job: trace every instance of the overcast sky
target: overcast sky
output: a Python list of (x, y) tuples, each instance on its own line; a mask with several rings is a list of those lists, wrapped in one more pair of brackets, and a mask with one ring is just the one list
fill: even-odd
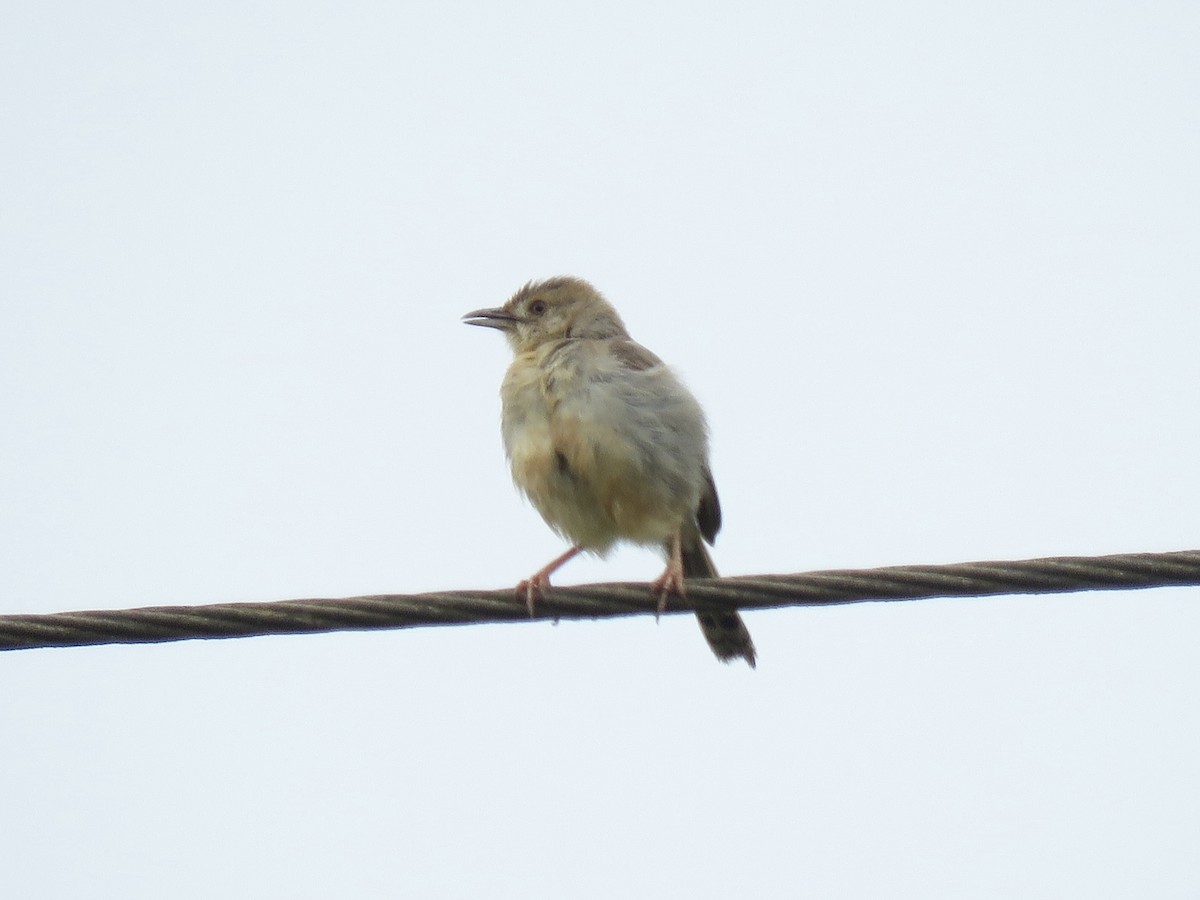
[[(513, 489), (500, 446), (498, 386), (510, 354), (500, 335), (460, 324), (462, 312), (502, 302), (527, 279), (567, 273), (589, 278), (616, 304), (634, 336), (672, 364), (707, 408), (725, 524), (713, 553), (724, 574), (1200, 548), (1200, 8), (1193, 2), (604, 4), (6, 3), (0, 13), (0, 613), (512, 586), (565, 548)], [(1200, 590), (924, 602), (748, 613), (760, 668), (715, 663), (690, 616), (18, 652), (0, 655), (0, 864), (8, 897), (517, 897), (1174, 898), (1200, 894)], [(652, 579), (662, 568), (653, 552), (629, 549), (564, 568), (561, 583)]]

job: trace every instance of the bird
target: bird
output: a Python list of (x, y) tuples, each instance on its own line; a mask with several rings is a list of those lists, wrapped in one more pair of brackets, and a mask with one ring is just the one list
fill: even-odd
[[(569, 560), (585, 551), (603, 556), (619, 541), (663, 549), (667, 559), (666, 570), (652, 585), (661, 615), (671, 595), (686, 597), (686, 578), (714, 578), (719, 574), (704, 544), (713, 542), (721, 525), (721, 508), (710, 467), (708, 425), (700, 403), (657, 355), (633, 340), (614, 306), (591, 283), (571, 275), (527, 282), (501, 306), (465, 313), (464, 323), (501, 330), (515, 355), (500, 386), (502, 439), (515, 483), (552, 530), (570, 542), (572, 547), (516, 586), (533, 616), (536, 601), (550, 586), (550, 576)], [(719, 661), (741, 659), (756, 667), (756, 648), (738, 612), (697, 612), (701, 630)]]

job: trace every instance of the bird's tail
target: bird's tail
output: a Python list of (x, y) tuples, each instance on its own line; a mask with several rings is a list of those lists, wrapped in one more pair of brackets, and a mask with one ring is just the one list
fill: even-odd
[[(719, 660), (726, 662), (743, 657), (752, 669), (756, 664), (756, 651), (750, 635), (740, 615), (735, 611), (701, 611), (696, 614), (702, 631), (712, 650)], [(681, 549), (683, 567), (685, 578), (718, 578), (718, 572), (698, 534), (694, 540), (684, 540)]]

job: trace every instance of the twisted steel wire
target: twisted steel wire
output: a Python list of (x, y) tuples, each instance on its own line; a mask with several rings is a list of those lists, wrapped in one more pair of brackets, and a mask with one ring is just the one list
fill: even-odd
[[(135, 643), (483, 623), (530, 620), (524, 600), (510, 589), (450, 591), (417, 594), (219, 604), (0, 616), (0, 650)], [(673, 598), (670, 613), (807, 606), (947, 597), (972, 597), (1200, 585), (1200, 550), (935, 565), (894, 566), (860, 570), (828, 570), (789, 575), (744, 576), (688, 582), (687, 599)], [(534, 620), (589, 619), (653, 613), (657, 603), (644, 583), (614, 583), (550, 588), (538, 605)]]

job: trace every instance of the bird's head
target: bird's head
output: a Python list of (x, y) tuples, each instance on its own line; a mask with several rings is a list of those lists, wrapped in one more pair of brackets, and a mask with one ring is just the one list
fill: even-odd
[(571, 338), (602, 339), (627, 335), (624, 325), (616, 311), (592, 285), (582, 279), (566, 276), (561, 276), (538, 282), (529, 282), (519, 290), (501, 307), (476, 310), (465, 315), (462, 319), (468, 324), (497, 328), (503, 332), (516, 354), (533, 350), (547, 342)]

